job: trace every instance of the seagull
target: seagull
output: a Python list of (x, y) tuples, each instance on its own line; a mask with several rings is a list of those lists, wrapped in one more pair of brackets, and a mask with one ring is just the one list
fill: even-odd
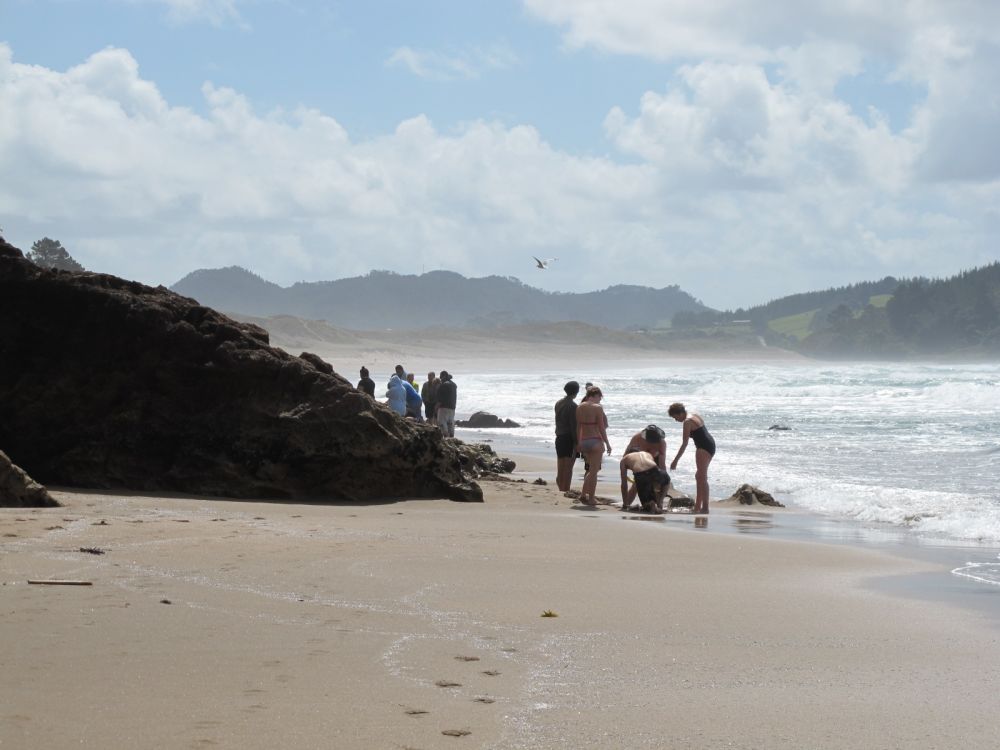
[(537, 268), (540, 270), (545, 270), (550, 262), (558, 260), (558, 258), (539, 259), (533, 255), (533, 259), (535, 260)]

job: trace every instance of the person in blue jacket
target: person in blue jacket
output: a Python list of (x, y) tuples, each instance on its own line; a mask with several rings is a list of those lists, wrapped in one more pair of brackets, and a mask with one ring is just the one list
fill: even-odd
[(416, 421), (422, 422), (423, 418), (421, 413), (422, 405), (422, 400), (419, 393), (409, 380), (401, 380), (405, 395), (405, 416), (412, 418)]
[(401, 416), (405, 416), (406, 410), (406, 394), (403, 385), (404, 381), (400, 379), (398, 375), (394, 374), (389, 378), (386, 395), (389, 407), (395, 412)]

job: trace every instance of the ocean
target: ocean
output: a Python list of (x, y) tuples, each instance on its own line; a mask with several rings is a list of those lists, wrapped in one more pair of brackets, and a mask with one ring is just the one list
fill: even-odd
[[(1000, 365), (992, 364), (682, 362), (664, 361), (663, 366), (635, 368), (622, 363), (581, 371), (559, 370), (546, 363), (534, 371), (468, 372), (454, 374), (459, 387), (459, 419), (481, 409), (522, 424), (511, 430), (460, 430), (458, 436), (469, 441), (490, 440), (497, 451), (553, 457), (553, 405), (567, 380), (592, 381), (602, 388), (613, 452), (601, 478), (616, 481), (617, 462), (631, 435), (648, 424), (658, 424), (667, 434), (669, 463), (680, 442), (681, 426), (665, 415), (669, 404), (678, 400), (703, 417), (719, 448), (710, 470), (712, 500), (726, 498), (745, 482), (765, 489), (786, 505), (829, 519), (848, 519), (873, 533), (891, 533), (931, 543), (966, 543), (983, 548), (1000, 547)], [(694, 495), (694, 451), (692, 443), (672, 477), (677, 488)], [(1000, 585), (1000, 563), (969, 563), (973, 566), (955, 573)]]

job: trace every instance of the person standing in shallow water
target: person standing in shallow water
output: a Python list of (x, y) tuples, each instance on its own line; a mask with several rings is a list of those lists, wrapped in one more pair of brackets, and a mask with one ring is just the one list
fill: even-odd
[(557, 476), (556, 480), (558, 489), (564, 492), (569, 490), (572, 482), (572, 473), (576, 458), (577, 447), (576, 443), (577, 435), (577, 426), (576, 415), (577, 405), (574, 400), (579, 392), (580, 387), (577, 381), (568, 381), (564, 387), (565, 397), (556, 402), (554, 407), (555, 415), (555, 446), (557, 457)]
[(694, 413), (689, 414), (682, 403), (673, 403), (668, 409), (668, 415), (677, 421), (683, 423), (682, 442), (670, 468), (676, 470), (677, 465), (687, 446), (689, 438), (694, 442), (696, 449), (696, 497), (694, 514), (708, 514), (709, 491), (708, 468), (716, 452), (715, 440), (709, 433), (701, 416)]
[(595, 496), (598, 476), (605, 447), (609, 456), (612, 449), (606, 433), (607, 420), (601, 403), (603, 395), (599, 387), (593, 386), (587, 388), (585, 398), (577, 408), (577, 441), (579, 449), (588, 464), (580, 499), (585, 505), (598, 505)]

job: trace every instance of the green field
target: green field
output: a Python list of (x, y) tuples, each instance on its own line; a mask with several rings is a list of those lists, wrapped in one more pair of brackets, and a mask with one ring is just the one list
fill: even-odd
[(769, 321), (768, 327), (776, 333), (793, 337), (797, 340), (800, 341), (809, 335), (812, 322), (818, 310), (813, 310), (807, 312), (775, 319)]
[(882, 308), (886, 306), (887, 302), (891, 299), (893, 295), (889, 294), (885, 294), (881, 295), (875, 295), (871, 296), (869, 300), (869, 304), (877, 308)]

